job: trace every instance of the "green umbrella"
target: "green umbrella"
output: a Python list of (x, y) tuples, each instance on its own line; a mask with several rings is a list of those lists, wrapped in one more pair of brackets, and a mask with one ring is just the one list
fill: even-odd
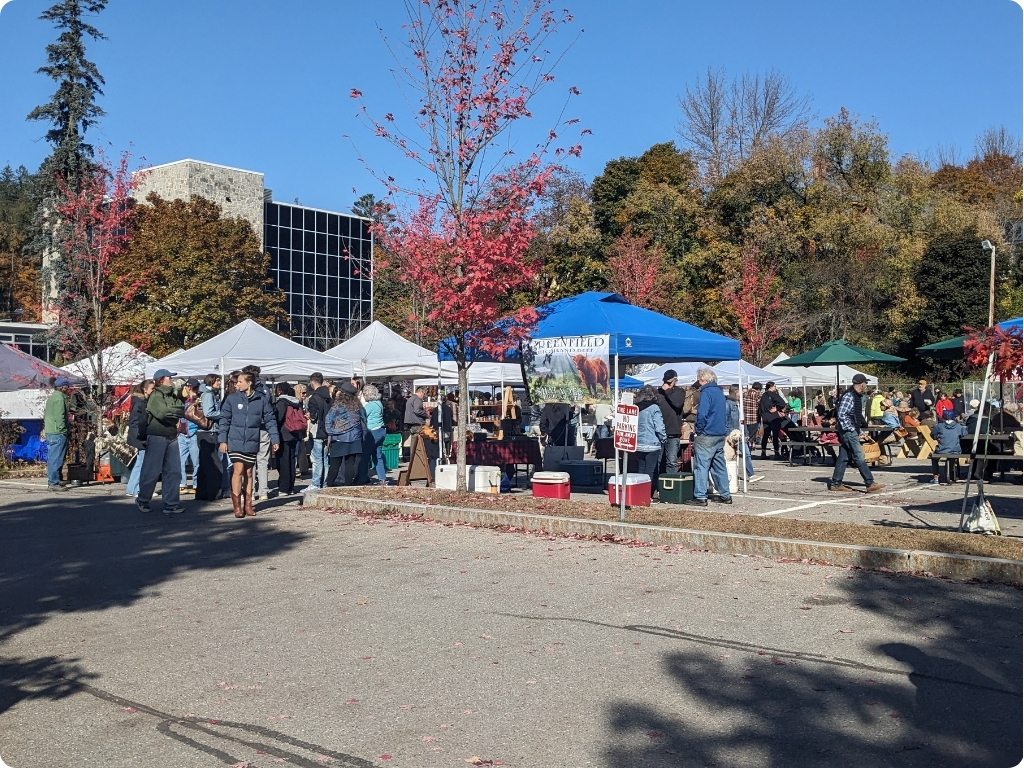
[(884, 362), (889, 363), (905, 361), (905, 358), (895, 356), (855, 346), (843, 340), (832, 340), (819, 347), (776, 363), (779, 366), (836, 366), (837, 378), (837, 397), (840, 389), (840, 381), (839, 366), (866, 363)]
[[(963, 346), (969, 335), (962, 335), (917, 348), (918, 351), (930, 357), (941, 359), (958, 359), (963, 357), (964, 351)], [(1004, 331), (1010, 331), (1021, 328), (1022, 318), (1015, 318), (998, 323), (997, 327)]]

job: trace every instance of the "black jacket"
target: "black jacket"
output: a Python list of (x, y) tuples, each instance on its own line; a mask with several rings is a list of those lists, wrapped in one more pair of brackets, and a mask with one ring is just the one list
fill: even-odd
[(548, 445), (568, 445), (571, 441), (572, 437), (569, 431), (569, 423), (571, 419), (571, 409), (568, 404), (551, 402), (545, 404), (542, 411), (539, 427), (542, 434), (547, 436)]
[[(788, 407), (788, 403), (780, 396), (776, 390), (763, 392), (759, 405), (759, 412), (762, 422), (767, 423), (782, 418), (783, 410)], [(778, 409), (774, 412), (770, 412), (773, 405)]]
[(311, 423), (316, 425), (317, 428), (315, 437), (322, 440), (326, 438), (326, 434), (323, 427), (326, 416), (332, 407), (332, 403), (329, 389), (324, 384), (318, 388), (310, 395), (308, 405), (308, 411)]
[(298, 409), (301, 413), (302, 409), (302, 405), (295, 397), (287, 395), (281, 395), (277, 400), (273, 407), (275, 414), (280, 437), (282, 441), (286, 441), (297, 440), (304, 437), (304, 432), (300, 433), (294, 433), (286, 429), (284, 425), (289, 409)]
[[(916, 408), (922, 414), (927, 411), (933, 410), (936, 401), (932, 390), (926, 387), (923, 392), (916, 388), (911, 391), (909, 397), (909, 403), (912, 408)], [(931, 401), (926, 405), (925, 400)]]
[(659, 388), (656, 401), (662, 413), (666, 431), (666, 435), (670, 438), (676, 438), (681, 436), (681, 415), (686, 399), (686, 389), (674, 387), (669, 390)]
[(147, 420), (146, 406), (147, 402), (145, 398), (133, 396), (129, 416), (129, 427), (126, 439), (129, 444), (140, 450), (145, 450), (146, 446), (147, 432)]

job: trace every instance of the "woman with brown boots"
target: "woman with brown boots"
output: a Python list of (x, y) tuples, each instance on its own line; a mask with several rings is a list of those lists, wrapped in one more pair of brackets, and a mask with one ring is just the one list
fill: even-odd
[(272, 450), (276, 452), (280, 445), (280, 440), (276, 417), (273, 408), (263, 392), (254, 388), (255, 376), (244, 372), (238, 376), (237, 390), (226, 397), (221, 407), (218, 438), (220, 453), (228, 455), (232, 463), (231, 498), (235, 517), (254, 516), (253, 495), (253, 473), (260, 444), (260, 431), (264, 430), (269, 434)]

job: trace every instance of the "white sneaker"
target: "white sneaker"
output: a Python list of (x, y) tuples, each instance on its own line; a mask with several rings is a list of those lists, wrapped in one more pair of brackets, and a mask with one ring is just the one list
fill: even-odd
[(753, 475), (747, 479), (748, 483), (752, 483), (757, 482), (764, 479), (766, 477), (763, 475)]

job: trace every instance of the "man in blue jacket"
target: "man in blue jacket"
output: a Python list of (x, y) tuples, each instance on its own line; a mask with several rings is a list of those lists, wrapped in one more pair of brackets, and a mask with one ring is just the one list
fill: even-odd
[(703, 367), (697, 372), (697, 385), (700, 390), (693, 445), (694, 497), (684, 503), (693, 506), (707, 506), (709, 477), (713, 477), (718, 494), (711, 496), (709, 500), (730, 505), (732, 500), (729, 490), (729, 481), (724, 450), (727, 432), (725, 395), (717, 382), (717, 376), (711, 368)]

